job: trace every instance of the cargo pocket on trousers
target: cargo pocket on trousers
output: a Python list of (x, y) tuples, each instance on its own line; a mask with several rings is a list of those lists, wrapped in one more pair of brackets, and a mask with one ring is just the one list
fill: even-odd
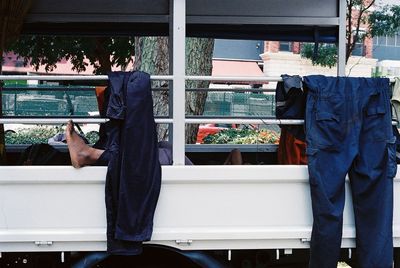
[(371, 140), (376, 141), (384, 141), (388, 139), (387, 133), (389, 133), (388, 129), (384, 125), (385, 116), (387, 112), (387, 108), (385, 104), (385, 95), (380, 92), (376, 92), (370, 96), (366, 109), (365, 113), (366, 115), (364, 119), (363, 127), (363, 131), (364, 135), (370, 137)]
[(308, 165), (309, 181), (310, 185), (317, 185), (316, 173), (317, 163), (317, 154), (319, 150), (314, 148), (306, 147), (306, 153), (308, 161)]
[(397, 171), (396, 152), (396, 137), (393, 137), (392, 139), (388, 141), (387, 146), (388, 156), (387, 161), (388, 159), (387, 168), (387, 176), (389, 179), (393, 179), (396, 175)]

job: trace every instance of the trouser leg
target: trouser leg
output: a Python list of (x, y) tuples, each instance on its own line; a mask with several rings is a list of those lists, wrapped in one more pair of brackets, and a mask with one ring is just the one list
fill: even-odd
[(325, 151), (311, 148), (307, 148), (309, 173), (313, 215), (313, 225), (310, 249), (310, 268), (336, 268), (338, 259), (339, 259), (342, 234), (343, 213), (345, 198), (345, 184), (346, 166), (341, 164), (341, 158), (339, 153)]
[(360, 155), (356, 158), (349, 174), (351, 182), (356, 229), (356, 242), (358, 262), (361, 268), (388, 268), (392, 267), (393, 259), (392, 223), (393, 217), (393, 178), (389, 176), (388, 160), (390, 143), (382, 142), (372, 142), (370, 143), (363, 143), (360, 151)]
[(352, 190), (356, 229), (356, 240), (358, 263), (361, 268), (388, 268), (393, 266), (393, 236), (392, 232), (393, 212), (393, 178), (396, 172), (395, 139), (392, 132), (388, 80), (364, 80), (360, 88), (364, 89), (360, 92), (362, 103), (362, 123), (359, 141), (359, 152), (349, 172)]
[(396, 172), (395, 139), (392, 132), (390, 110), (387, 83), (382, 84), (368, 90), (364, 96), (364, 100), (363, 111), (364, 111), (362, 128), (360, 133), (359, 152), (349, 173), (351, 180), (356, 229), (357, 243), (357, 255), (361, 268), (388, 268), (393, 266), (393, 236), (392, 232), (393, 210), (393, 178)]
[(352, 123), (348, 121), (347, 115), (352, 108), (352, 100), (348, 96), (352, 92), (347, 90), (347, 84), (345, 79), (341, 79), (317, 76), (304, 79), (309, 89), (306, 112), (306, 132), (308, 165), (313, 214), (313, 225), (310, 248), (310, 268), (336, 268), (340, 255), (342, 235), (343, 213), (345, 198), (345, 178), (356, 153)]

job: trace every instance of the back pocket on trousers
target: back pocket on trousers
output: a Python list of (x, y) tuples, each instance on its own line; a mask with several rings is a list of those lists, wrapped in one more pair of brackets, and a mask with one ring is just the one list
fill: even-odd
[(315, 121), (311, 130), (311, 136), (313, 143), (321, 149), (337, 149), (338, 145), (342, 143), (345, 137), (346, 133), (346, 129), (343, 121), (344, 111), (344, 101), (337, 98), (333, 98), (331, 99), (321, 99), (317, 100), (315, 112)]

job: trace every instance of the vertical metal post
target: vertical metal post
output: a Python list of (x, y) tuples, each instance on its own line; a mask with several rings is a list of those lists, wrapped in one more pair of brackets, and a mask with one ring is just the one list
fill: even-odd
[(337, 75), (340, 76), (345, 76), (346, 56), (346, 0), (339, 0), (339, 26), (338, 49), (338, 54), (337, 71)]
[(185, 153), (185, 58), (186, 16), (186, 0), (173, 0), (173, 75), (173, 132), (174, 136), (173, 141), (173, 165), (184, 165)]
[[(174, 56), (173, 51), (173, 32), (174, 34), (173, 27), (173, 6), (174, 0), (170, 0), (169, 3), (169, 31), (168, 42), (169, 68), (168, 73), (169, 75), (173, 75), (173, 65), (174, 59), (173, 61)], [(169, 90), (168, 93), (168, 116), (169, 118), (173, 118), (173, 89), (174, 87), (173, 80), (169, 80), (168, 83)], [(173, 144), (173, 124), (169, 122), (168, 127), (168, 141)]]

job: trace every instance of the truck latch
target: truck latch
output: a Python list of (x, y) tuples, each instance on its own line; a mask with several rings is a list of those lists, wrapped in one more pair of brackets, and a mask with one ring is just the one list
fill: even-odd
[(304, 243), (310, 243), (311, 242), (311, 238), (301, 238), (301, 242)]
[(175, 243), (179, 245), (185, 245), (189, 246), (191, 245), (193, 241), (189, 239), (182, 239), (180, 240), (175, 240)]
[(40, 246), (51, 246), (53, 243), (53, 241), (35, 241), (35, 243), (34, 241), (35, 245)]

